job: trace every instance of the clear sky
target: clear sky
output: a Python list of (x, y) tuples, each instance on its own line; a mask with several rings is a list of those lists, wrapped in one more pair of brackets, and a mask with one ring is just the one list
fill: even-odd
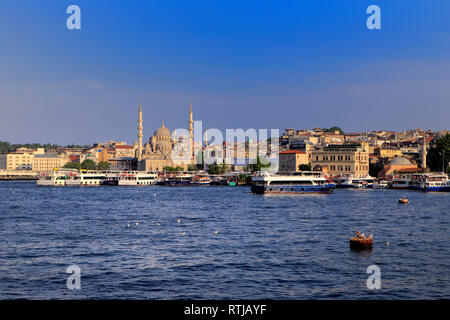
[[(111, 139), (130, 142), (136, 141), (138, 100), (143, 99), (144, 139), (148, 139), (163, 119), (170, 129), (187, 127), (189, 98), (193, 100), (194, 120), (203, 120), (203, 126), (211, 128), (306, 128), (339, 126), (350, 132), (378, 129), (450, 129), (450, 0), (322, 0), (308, 1), (182, 0), (178, 1), (60, 0), (1, 0), (0, 5), (0, 140), (16, 143), (33, 142), (67, 144), (88, 144)], [(375, 3), (381, 7), (381, 30), (368, 30), (366, 26), (366, 7)], [(67, 30), (66, 25), (66, 9), (72, 3), (81, 7), (81, 30)]]

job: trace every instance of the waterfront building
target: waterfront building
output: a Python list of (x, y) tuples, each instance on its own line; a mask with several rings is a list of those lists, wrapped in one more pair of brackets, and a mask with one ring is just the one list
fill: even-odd
[(305, 164), (305, 165), (309, 164), (309, 161), (307, 153), (303, 151), (297, 150), (287, 150), (289, 151), (284, 151), (279, 153), (279, 172), (296, 172), (300, 171), (299, 167), (301, 164)]
[(143, 138), (143, 125), (142, 109), (141, 105), (139, 106), (138, 127), (138, 145), (136, 154), (137, 162), (137, 169), (147, 171), (162, 171), (166, 166), (174, 167), (178, 166), (183, 168), (183, 170), (187, 170), (188, 166), (192, 163), (194, 158), (193, 125), (192, 103), (190, 103), (188, 126), (190, 143), (189, 159), (186, 161), (176, 159), (172, 159), (172, 152), (175, 146), (180, 141), (173, 141), (172, 134), (170, 130), (166, 128), (163, 121), (161, 127), (157, 129), (147, 143), (143, 146), (142, 138)]
[(382, 146), (378, 148), (377, 148), (374, 150), (377, 155), (382, 158), (386, 158), (391, 159), (397, 157), (402, 157), (403, 155), (402, 151), (399, 148), (391, 146)]
[(68, 158), (67, 157), (63, 155), (53, 154), (35, 154), (33, 158), (33, 170), (39, 172), (48, 172), (53, 170), (56, 168), (61, 168), (68, 162)]
[(110, 165), (110, 170), (116, 170), (129, 171), (136, 170), (137, 168), (137, 163), (136, 158), (132, 157), (119, 157), (121, 158), (117, 158), (109, 159), (108, 161)]
[(135, 157), (135, 151), (136, 153), (134, 146), (126, 145), (120, 144), (122, 145), (115, 145), (114, 147), (115, 155), (114, 153), (114, 158), (131, 157)]
[(395, 157), (395, 158), (391, 160), (388, 164), (384, 165), (383, 169), (378, 173), (378, 177), (381, 179), (385, 179), (390, 175), (397, 173), (414, 173), (422, 171), (418, 166), (410, 161), (404, 157)]
[(314, 171), (326, 170), (329, 175), (333, 175), (335, 176), (345, 174), (350, 174), (356, 177), (360, 177), (368, 175), (369, 169), (369, 161), (368, 144), (366, 145), (362, 143), (348, 143), (340, 145), (329, 145), (324, 147), (320, 147), (312, 153), (312, 159), (311, 166)]
[[(116, 151), (114, 148), (106, 147), (101, 147), (98, 149), (91, 153), (94, 154), (96, 154), (96, 158), (95, 159), (91, 158), (90, 159), (96, 162), (106, 162), (112, 159), (116, 156)], [(89, 157), (85, 157), (84, 160), (87, 159), (89, 159)], [(86, 154), (89, 156), (92, 154), (88, 153)]]
[(44, 154), (44, 148), (30, 149), (24, 148), (20, 148), (16, 150), (5, 154), (0, 154), (0, 169), (15, 170), (30, 170), (34, 169), (33, 166), (33, 161), (34, 155)]

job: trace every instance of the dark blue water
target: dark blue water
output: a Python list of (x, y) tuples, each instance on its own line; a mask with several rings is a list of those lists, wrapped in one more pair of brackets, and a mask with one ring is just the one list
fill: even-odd
[[(425, 193), (413, 191), (369, 190), (336, 190), (332, 195), (294, 195), (272, 196), (251, 195), (247, 187), (83, 187), (39, 187), (33, 182), (0, 182), (0, 298), (61, 299), (78, 298), (109, 299), (420, 299), (450, 298), (450, 268), (449, 228), (450, 193)], [(348, 238), (357, 230), (374, 234), (374, 248), (370, 251), (355, 252), (349, 249)], [(367, 266), (377, 264), (381, 270), (381, 289), (373, 291), (366, 288)], [(81, 268), (81, 290), (68, 290), (66, 268), (74, 263)], [(401, 205), (396, 202), (402, 195), (410, 199), (409, 205)]]

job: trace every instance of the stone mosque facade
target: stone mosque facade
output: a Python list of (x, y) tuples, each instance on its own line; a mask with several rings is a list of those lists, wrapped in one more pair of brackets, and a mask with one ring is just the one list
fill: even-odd
[[(172, 152), (177, 141), (173, 141), (172, 134), (170, 130), (166, 128), (163, 122), (161, 127), (154, 131), (154, 133), (150, 138), (148, 142), (143, 145), (143, 130), (142, 107), (140, 103), (139, 107), (138, 128), (138, 142), (134, 144), (136, 147), (137, 169), (144, 171), (163, 171), (163, 168), (167, 166), (174, 167), (182, 167), (186, 172), (190, 163), (181, 163), (172, 159)], [(191, 144), (193, 146), (193, 136), (192, 105), (191, 103), (189, 113), (189, 129)]]

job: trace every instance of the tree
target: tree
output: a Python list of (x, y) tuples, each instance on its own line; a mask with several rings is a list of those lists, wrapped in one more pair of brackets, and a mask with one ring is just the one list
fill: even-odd
[(253, 173), (261, 171), (262, 168), (267, 168), (271, 166), (271, 163), (262, 163), (260, 157), (258, 156), (257, 155), (256, 164), (251, 164), (248, 166), (248, 170)]
[(300, 171), (311, 171), (311, 165), (310, 163), (308, 164), (300, 164), (298, 168), (299, 168)]
[(322, 129), (326, 132), (329, 132), (334, 133), (335, 131), (339, 131), (339, 134), (342, 134), (343, 136), (344, 132), (340, 127), (334, 126), (328, 129)]
[(98, 170), (108, 170), (110, 167), (110, 163), (107, 161), (102, 161), (98, 163)]
[(370, 161), (369, 166), (369, 175), (373, 177), (378, 177), (378, 173), (382, 170), (384, 166), (382, 161), (377, 161), (379, 162), (371, 163)]
[(0, 141), (0, 153), (7, 153), (11, 150), (11, 146), (9, 142), (4, 141)]
[(80, 163), (76, 162), (68, 162), (63, 166), (63, 168), (78, 169), (78, 171), (81, 167)]
[(449, 133), (437, 139), (436, 140), (434, 146), (429, 149), (427, 156), (427, 165), (431, 171), (440, 171), (449, 172), (450, 168), (448, 164), (450, 160), (450, 135)]
[(212, 175), (216, 175), (221, 174), (221, 169), (217, 164), (217, 162), (215, 162), (209, 166), (208, 169), (208, 173)]
[(197, 165), (193, 164), (190, 164), (188, 167), (188, 171), (197, 171), (198, 169)]
[(96, 164), (93, 160), (87, 159), (81, 163), (81, 169), (88, 170), (96, 170), (97, 167)]
[(165, 171), (172, 172), (177, 172), (185, 170), (182, 167), (178, 166), (176, 167), (166, 166), (162, 169)]

